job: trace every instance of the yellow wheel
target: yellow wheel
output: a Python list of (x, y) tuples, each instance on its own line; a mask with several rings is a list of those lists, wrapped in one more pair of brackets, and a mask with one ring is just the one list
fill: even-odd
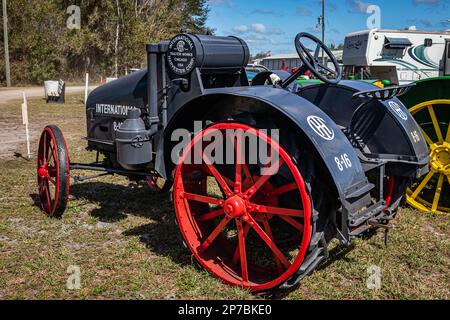
[(415, 106), (410, 109), (411, 114), (415, 117), (421, 127), (422, 132), (430, 148), (430, 172), (420, 181), (411, 186), (407, 192), (407, 200), (408, 204), (417, 209), (423, 211), (437, 213), (450, 213), (450, 126), (448, 121), (442, 121), (440, 115), (449, 113), (450, 109), (450, 100), (444, 99), (423, 102)]

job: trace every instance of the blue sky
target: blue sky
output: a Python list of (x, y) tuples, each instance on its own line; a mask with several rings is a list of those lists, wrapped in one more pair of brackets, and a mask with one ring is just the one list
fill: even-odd
[[(294, 52), (293, 40), (296, 34), (303, 31), (320, 34), (316, 27), (321, 11), (321, 0), (207, 0), (211, 9), (207, 25), (217, 30), (216, 35), (236, 35), (246, 40), (250, 47), (253, 54), (263, 51), (270, 51), (275, 54)], [(367, 20), (370, 15), (366, 13), (368, 5), (378, 5), (381, 10), (381, 28), (387, 28), (402, 29), (408, 26), (415, 25), (418, 29), (433, 30), (441, 30), (450, 29), (450, 23), (444, 21), (450, 20), (450, 0), (326, 0), (327, 8), (326, 28), (327, 28), (326, 43), (342, 43), (347, 33), (367, 29)]]

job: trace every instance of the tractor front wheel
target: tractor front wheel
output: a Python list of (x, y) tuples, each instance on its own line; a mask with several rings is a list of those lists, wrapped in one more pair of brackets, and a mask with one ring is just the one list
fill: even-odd
[(38, 191), (41, 208), (48, 216), (55, 217), (61, 217), (66, 208), (69, 196), (70, 180), (69, 170), (70, 170), (69, 156), (66, 142), (59, 128), (55, 126), (47, 126), (42, 133), (39, 143), (37, 165)]

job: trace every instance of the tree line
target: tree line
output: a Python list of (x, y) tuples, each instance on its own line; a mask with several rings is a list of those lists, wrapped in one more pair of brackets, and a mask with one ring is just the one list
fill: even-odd
[[(182, 29), (197, 33), (213, 32), (206, 27), (206, 21), (209, 9), (205, 0), (32, 0), (8, 0), (8, 20), (11, 75), (13, 84), (28, 83), (40, 83), (44, 80), (62, 78), (68, 81), (75, 81), (81, 79), (87, 70), (98, 79), (102, 76), (122, 76), (132, 68), (139, 68), (146, 65), (145, 45), (150, 42), (157, 42), (171, 37)], [(5, 82), (5, 72), (3, 26), (1, 22), (0, 33), (0, 82)], [(68, 24), (78, 23), (76, 10), (67, 10), (75, 5), (80, 8), (79, 15), (80, 29), (69, 29)]]

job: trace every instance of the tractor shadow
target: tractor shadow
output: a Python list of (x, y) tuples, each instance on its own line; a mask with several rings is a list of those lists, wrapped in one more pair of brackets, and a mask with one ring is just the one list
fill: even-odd
[(110, 183), (100, 182), (89, 182), (71, 185), (70, 194), (77, 201), (79, 208), (89, 204), (97, 204), (96, 208), (89, 209), (88, 214), (102, 222), (109, 223), (114, 223), (128, 218), (128, 216), (135, 216), (147, 218), (158, 221), (161, 221), (170, 215), (174, 217), (173, 207), (170, 200), (169, 194), (159, 194), (144, 186), (124, 186)]
[[(145, 185), (131, 187), (102, 182), (86, 182), (71, 185), (71, 207), (86, 212), (89, 216), (94, 217), (100, 222), (114, 224), (127, 219), (131, 216), (141, 217), (150, 219), (149, 223), (123, 231), (122, 235), (128, 237), (138, 237), (146, 247), (157, 255), (169, 257), (175, 263), (183, 265), (192, 264), (190, 252), (182, 244), (182, 239), (175, 220), (175, 214), (169, 192), (162, 194), (153, 191)], [(40, 206), (39, 195), (30, 195), (36, 206)]]

